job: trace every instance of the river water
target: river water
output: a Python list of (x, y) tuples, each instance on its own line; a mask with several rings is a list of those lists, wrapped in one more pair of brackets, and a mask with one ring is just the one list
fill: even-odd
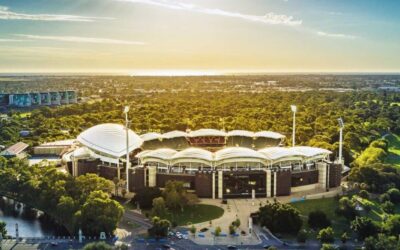
[(43, 212), (30, 208), (22, 204), (6, 198), (0, 196), (0, 221), (4, 221), (7, 225), (6, 226), (9, 236), (16, 237), (16, 225), (18, 223), (19, 237), (35, 237), (58, 236), (64, 236), (68, 235), (65, 229), (49, 219)]

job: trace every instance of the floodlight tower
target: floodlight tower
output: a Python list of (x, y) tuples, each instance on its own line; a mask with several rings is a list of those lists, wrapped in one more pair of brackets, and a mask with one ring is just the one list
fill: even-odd
[(338, 122), (340, 130), (339, 143), (339, 164), (343, 165), (342, 158), (343, 139), (343, 134), (344, 122), (342, 118), (340, 118), (342, 117), (338, 118)]
[(124, 108), (125, 120), (126, 138), (126, 191), (129, 192), (129, 119), (128, 121), (129, 106), (125, 106)]
[(292, 147), (296, 146), (295, 145), (295, 136), (296, 122), (296, 118), (297, 106), (295, 105), (291, 105), (291, 110), (293, 113), (293, 126), (292, 130), (293, 128), (292, 135)]

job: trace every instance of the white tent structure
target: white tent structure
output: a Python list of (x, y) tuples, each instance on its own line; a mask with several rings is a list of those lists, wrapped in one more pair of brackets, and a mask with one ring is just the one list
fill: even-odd
[[(94, 126), (84, 131), (78, 136), (77, 140), (83, 145), (94, 151), (96, 153), (114, 158), (120, 158), (126, 154), (126, 133), (124, 125), (107, 123)], [(139, 137), (136, 133), (129, 129), (129, 153), (141, 147), (143, 139)]]
[(177, 151), (170, 149), (147, 150), (140, 153), (135, 157), (139, 158), (141, 164), (145, 164), (149, 162), (157, 162), (172, 166), (181, 163), (200, 163), (217, 168), (224, 164), (234, 164), (244, 162), (251, 163), (255, 163), (266, 167), (270, 167), (274, 165), (278, 165), (283, 162), (291, 162), (306, 163), (320, 161), (326, 159), (331, 153), (331, 151), (319, 148), (302, 146), (300, 147), (292, 147), (288, 148), (282, 147), (269, 147), (257, 151), (249, 148), (237, 147), (230, 147), (219, 150), (215, 152), (211, 152), (207, 150), (199, 148), (189, 148), (181, 151)]

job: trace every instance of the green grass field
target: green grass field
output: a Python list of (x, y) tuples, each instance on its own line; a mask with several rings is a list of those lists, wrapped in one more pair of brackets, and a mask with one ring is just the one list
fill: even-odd
[[(308, 214), (313, 211), (320, 210), (326, 213), (327, 217), (331, 220), (333, 229), (334, 229), (336, 236), (340, 236), (344, 231), (348, 231), (348, 224), (345, 218), (342, 217), (335, 214), (335, 211), (338, 206), (338, 201), (334, 198), (324, 198), (322, 199), (308, 200), (301, 202), (291, 203), (291, 205), (298, 209), (303, 219), (303, 229), (309, 229), (307, 222)], [(315, 237), (317, 232), (315, 232)]]
[(389, 150), (388, 148), (389, 153), (385, 161), (385, 163), (388, 163), (400, 168), (400, 136), (394, 134), (390, 134), (385, 137), (386, 141), (387, 139), (389, 143)]
[(166, 219), (170, 220), (171, 222), (175, 222), (178, 226), (187, 225), (213, 220), (218, 218), (222, 216), (225, 211), (221, 208), (217, 206), (203, 204), (198, 204), (190, 207), (184, 208), (186, 209), (182, 212), (167, 213)]

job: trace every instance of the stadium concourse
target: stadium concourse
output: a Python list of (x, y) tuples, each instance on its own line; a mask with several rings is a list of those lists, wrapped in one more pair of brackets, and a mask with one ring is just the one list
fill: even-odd
[[(131, 130), (127, 133), (124, 126), (117, 124), (100, 124), (82, 132), (69, 152), (63, 155), (63, 160), (66, 164), (68, 170), (72, 175), (76, 176), (88, 173), (94, 173), (111, 180), (116, 177), (126, 180), (126, 160), (127, 145), (131, 161), (128, 171), (129, 191), (133, 192), (145, 187), (158, 187), (163, 188), (168, 181), (173, 180), (182, 181), (186, 187), (194, 192), (200, 197), (217, 199), (247, 197), (272, 197), (289, 195), (293, 192), (312, 190), (319, 188), (327, 189), (340, 186), (342, 166), (331, 162), (330, 158), (331, 152), (325, 149), (305, 146), (283, 147), (285, 140), (285, 136), (275, 132), (265, 131), (253, 132), (241, 130), (236, 130), (227, 132), (213, 129), (203, 129), (192, 131), (173, 131), (162, 134), (158, 133), (148, 133), (140, 136)], [(129, 146), (125, 139), (129, 135)]]

